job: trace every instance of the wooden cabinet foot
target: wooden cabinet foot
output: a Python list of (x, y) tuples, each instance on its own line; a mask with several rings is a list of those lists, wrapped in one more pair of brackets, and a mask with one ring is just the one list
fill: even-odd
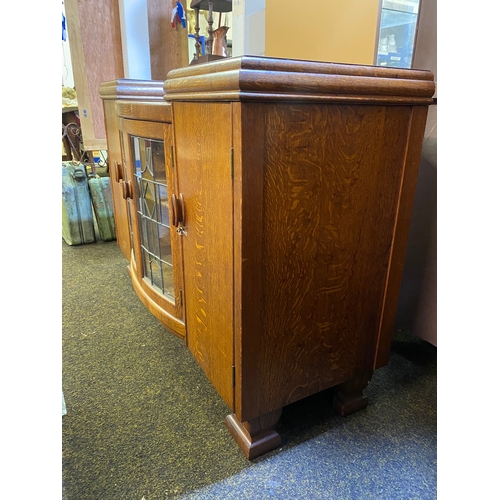
[(281, 415), (281, 408), (256, 418), (242, 423), (234, 414), (228, 415), (225, 420), (225, 424), (232, 436), (247, 458), (251, 460), (276, 448), (281, 444), (281, 436), (273, 429)]
[(342, 416), (346, 416), (365, 408), (368, 403), (368, 397), (363, 394), (363, 391), (368, 384), (372, 376), (373, 372), (369, 372), (339, 385), (335, 388), (334, 403), (334, 408), (337, 413)]

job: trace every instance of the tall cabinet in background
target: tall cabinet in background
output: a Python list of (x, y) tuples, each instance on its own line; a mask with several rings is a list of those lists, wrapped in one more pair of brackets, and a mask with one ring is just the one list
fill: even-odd
[(99, 87), (101, 82), (119, 79), (124, 77), (124, 72), (121, 37), (119, 7), (118, 0), (109, 0), (105, 2), (98, 0), (65, 0), (68, 33), (74, 80), (78, 101), (78, 111), (82, 132), (83, 146), (86, 151), (107, 149), (106, 136), (106, 130), (103, 107), (99, 94)]

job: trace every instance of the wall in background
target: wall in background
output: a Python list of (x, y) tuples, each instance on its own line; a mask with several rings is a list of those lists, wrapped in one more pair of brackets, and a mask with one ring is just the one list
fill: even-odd
[(78, 102), (78, 111), (84, 146), (86, 151), (107, 149), (102, 100), (99, 96), (99, 87), (102, 82), (124, 77), (120, 19), (118, 0), (109, 0), (105, 2), (98, 0), (65, 0), (68, 35), (73, 71), (73, 75)]
[(365, 64), (373, 64), (377, 34), (379, 10), (379, 0), (318, 0), (314, 2), (291, 2), (287, 0), (267, 0), (265, 10), (265, 56), (346, 63)]
[[(407, 330), (429, 342), (437, 347), (437, 178), (437, 106), (430, 106), (428, 115), (411, 224), (407, 251), (396, 320), (396, 327)], [(433, 71), (437, 85), (437, 16), (435, 0), (421, 0), (419, 25), (416, 38), (413, 66), (416, 69), (426, 69)]]
[(119, 0), (119, 5), (121, 32), (122, 46), (124, 65), (124, 72), (125, 78), (150, 80), (151, 76), (150, 53), (148, 27), (148, 19), (147, 0)]
[(266, 34), (265, 28), (266, 24), (266, 0), (233, 0), (232, 22), (233, 26), (232, 33), (233, 57), (244, 55), (265, 55), (266, 45), (265, 46)]
[[(69, 41), (67, 34), (67, 19), (66, 21), (66, 40), (62, 40), (62, 86), (74, 88), (73, 70), (72, 65)], [(62, 14), (66, 20), (66, 15), (64, 1), (62, 1)]]
[[(288, 2), (284, 0), (233, 0), (232, 24), (230, 37), (232, 41), (233, 56), (244, 55), (260, 55), (363, 64), (372, 64), (378, 24), (379, 4), (378, 0), (353, 0), (349, 2), (338, 0), (318, 0), (315, 9), (297, 2)], [(148, 30), (148, 13), (147, 0), (119, 0), (119, 5), (125, 78), (151, 79), (151, 67), (150, 44)], [(71, 61), (67, 42), (63, 42), (63, 76), (67, 75), (67, 83), (72, 83)], [(216, 21), (218, 14), (213, 14)]]

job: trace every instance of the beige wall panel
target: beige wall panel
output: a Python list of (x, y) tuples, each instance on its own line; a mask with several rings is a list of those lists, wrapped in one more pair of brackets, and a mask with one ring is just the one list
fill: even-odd
[(291, 2), (287, 0), (266, 0), (266, 56), (347, 63), (372, 64), (376, 37), (379, 6), (379, 0), (322, 0), (314, 2)]

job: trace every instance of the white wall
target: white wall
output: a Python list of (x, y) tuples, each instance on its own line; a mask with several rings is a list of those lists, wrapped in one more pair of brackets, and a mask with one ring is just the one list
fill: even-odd
[(233, 31), (232, 41), (233, 51), (232, 53), (233, 57), (243, 55), (265, 55), (265, 22), (266, 0), (233, 0), (233, 9), (232, 13)]
[(150, 54), (148, 24), (147, 0), (119, 0), (120, 19), (122, 39), (122, 47), (124, 63), (124, 78), (151, 80), (151, 75)]
[[(74, 83), (72, 65), (68, 37), (66, 37), (66, 41), (62, 41), (62, 86), (74, 88)], [(62, 13), (66, 17), (65, 10), (64, 1), (62, 1)], [(67, 22), (66, 25), (67, 28)]]

